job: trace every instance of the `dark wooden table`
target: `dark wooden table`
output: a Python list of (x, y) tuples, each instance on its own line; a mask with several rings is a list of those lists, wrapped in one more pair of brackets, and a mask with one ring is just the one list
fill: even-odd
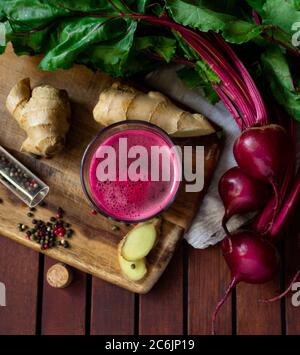
[[(193, 249), (183, 242), (161, 279), (152, 291), (146, 295), (139, 296), (75, 270), (75, 279), (69, 288), (60, 290), (52, 288), (46, 282), (44, 276), (47, 270), (55, 261), (0, 236), (0, 281), (6, 285), (7, 299), (7, 307), (0, 307), (0, 334), (124, 334), (128, 335), (135, 334), (187, 334), (194, 335), (210, 333), (210, 321), (212, 312), (217, 301), (223, 292), (229, 280), (229, 273), (217, 246), (203, 251)], [(290, 298), (268, 305), (259, 303), (258, 299), (272, 296), (279, 291), (299, 266), (298, 235), (288, 231), (282, 244), (283, 263), (280, 275), (273, 282), (259, 286), (240, 284), (230, 300), (226, 304), (219, 315), (217, 328), (219, 334), (300, 334), (300, 308), (293, 307)]]

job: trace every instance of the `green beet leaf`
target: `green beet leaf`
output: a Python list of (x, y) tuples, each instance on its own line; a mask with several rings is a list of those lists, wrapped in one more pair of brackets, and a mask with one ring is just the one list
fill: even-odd
[(246, 42), (258, 36), (262, 32), (263, 27), (240, 19), (230, 14), (214, 11), (207, 7), (200, 2), (194, 4), (183, 0), (166, 0), (166, 6), (170, 14), (175, 21), (185, 26), (188, 26), (205, 32), (212, 31), (221, 33), (226, 40), (232, 43), (237, 43), (237, 44)]
[(176, 40), (167, 37), (161, 36), (145, 36), (143, 37), (136, 37), (135, 40), (134, 45), (134, 49), (137, 51), (143, 51), (148, 49), (152, 50), (165, 60), (166, 62), (170, 62), (174, 55), (176, 50)]
[(289, 66), (285, 57), (281, 49), (275, 46), (269, 48), (263, 53), (261, 58), (262, 62), (262, 66), (263, 72), (267, 78), (271, 89), (272, 93), (276, 99), (286, 110), (290, 115), (300, 121), (300, 93), (295, 92), (294, 84)]
[(118, 19), (110, 20), (106, 18), (90, 17), (84, 17), (82, 18), (71, 18), (66, 21), (60, 23), (52, 35), (50, 42), (50, 49), (39, 65), (41, 69), (46, 70), (66, 69), (71, 67), (76, 60), (77, 56), (90, 46), (99, 42), (106, 41), (124, 35), (127, 29), (127, 21), (123, 19)]
[(96, 69), (100, 69), (111, 75), (115, 77), (127, 76), (127, 70), (126, 70), (128, 58), (133, 44), (134, 36), (136, 30), (137, 24), (136, 22), (131, 22), (129, 27), (125, 34), (114, 40), (110, 40), (99, 43), (87, 48), (83, 54), (78, 61), (89, 65)]
[(275, 25), (279, 27), (289, 35), (291, 40), (293, 32), (292, 28), (293, 28), (294, 23), (300, 22), (300, 6), (296, 7), (296, 2), (293, 0), (284, 0), (286, 1), (278, 0), (266, 0), (263, 9), (263, 16), (262, 14), (263, 23), (274, 26)]

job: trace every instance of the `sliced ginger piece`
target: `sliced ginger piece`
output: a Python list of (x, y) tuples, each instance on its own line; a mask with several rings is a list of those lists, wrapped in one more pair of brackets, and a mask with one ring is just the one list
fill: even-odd
[(161, 224), (161, 218), (156, 218), (148, 222), (140, 223), (130, 231), (128, 233), (121, 242), (120, 247), (121, 254), (124, 259), (128, 261), (136, 261), (142, 259), (147, 256), (154, 246), (156, 242), (159, 233), (159, 229)]
[(122, 257), (123, 256), (119, 254), (118, 256), (119, 260), (119, 264), (122, 271), (127, 278), (133, 281), (138, 281), (140, 280), (147, 274), (146, 259), (144, 258), (140, 260), (134, 261), (128, 261)]

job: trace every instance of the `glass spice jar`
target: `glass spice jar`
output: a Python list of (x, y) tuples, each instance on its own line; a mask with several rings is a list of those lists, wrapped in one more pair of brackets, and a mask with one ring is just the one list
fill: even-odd
[(2, 147), (0, 145), (0, 182), (4, 184), (7, 188), (23, 201), (26, 204), (30, 207), (34, 207), (38, 205), (45, 197), (49, 191), (49, 187), (30, 171)]

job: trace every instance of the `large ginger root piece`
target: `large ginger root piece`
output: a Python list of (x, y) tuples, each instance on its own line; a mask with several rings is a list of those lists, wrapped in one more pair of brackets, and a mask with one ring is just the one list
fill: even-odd
[(187, 137), (208, 135), (214, 133), (215, 130), (206, 118), (200, 114), (194, 114), (184, 111), (173, 104), (167, 97), (160, 93), (151, 91), (146, 94), (131, 87), (116, 82), (109, 88), (101, 92), (98, 102), (93, 111), (94, 119), (98, 122), (105, 126), (124, 120), (143, 120), (155, 124), (164, 130), (173, 137)]
[(69, 99), (66, 91), (57, 89), (49, 85), (38, 86), (31, 91), (30, 84), (30, 79), (26, 78), (17, 83), (12, 89), (9, 94), (6, 101), (6, 106), (11, 115), (15, 118), (22, 129), (26, 132), (28, 137), (23, 143), (20, 150), (38, 155), (45, 156), (51, 156), (60, 151), (64, 146), (66, 133), (68, 132), (70, 125), (70, 115), (71, 113)]

